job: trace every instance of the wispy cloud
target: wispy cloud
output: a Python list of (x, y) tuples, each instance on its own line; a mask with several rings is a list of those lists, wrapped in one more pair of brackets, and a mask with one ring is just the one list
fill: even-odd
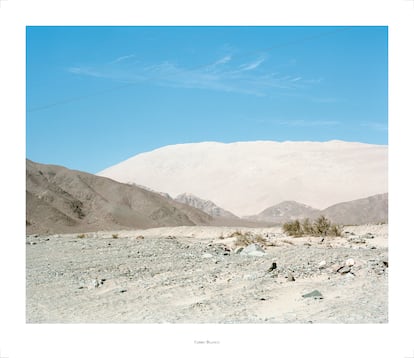
[(267, 124), (265, 123), (280, 125), (280, 126), (295, 127), (320, 127), (335, 126), (340, 125), (340, 122), (336, 120), (318, 120), (296, 119), (287, 120), (269, 119), (262, 119), (257, 121), (260, 123), (265, 124)]
[(110, 64), (114, 64), (130, 59), (135, 57), (136, 56), (132, 54), (130, 55), (121, 56), (110, 62)]
[(214, 65), (218, 65), (228, 63), (232, 58), (232, 56), (231, 55), (228, 55), (224, 56), (224, 57), (220, 59), (215, 62), (214, 61)]
[(259, 67), (265, 60), (264, 58), (260, 58), (249, 64), (244, 64), (240, 66), (241, 70), (244, 71), (248, 71), (253, 70)]
[(363, 122), (359, 125), (362, 127), (368, 128), (375, 131), (385, 132), (388, 131), (388, 126), (386, 123), (380, 122)]
[(329, 126), (335, 126), (340, 124), (340, 122), (339, 121), (331, 120), (307, 120), (301, 119), (299, 120), (292, 120), (276, 121), (278, 124), (295, 127), (310, 127)]
[(312, 79), (305, 79), (298, 75), (268, 71), (263, 68), (267, 58), (263, 55), (241, 64), (234, 60), (233, 55), (229, 54), (219, 58), (209, 65), (194, 67), (184, 67), (168, 61), (152, 64), (145, 64), (138, 61), (133, 62), (127, 61), (136, 55), (120, 56), (109, 63), (91, 66), (80, 66), (68, 68), (69, 72), (73, 74), (110, 79), (115, 81), (131, 83), (150, 82), (155, 85), (182, 88), (192, 88), (241, 93), (263, 96), (268, 94), (276, 89), (293, 90), (307, 87)]

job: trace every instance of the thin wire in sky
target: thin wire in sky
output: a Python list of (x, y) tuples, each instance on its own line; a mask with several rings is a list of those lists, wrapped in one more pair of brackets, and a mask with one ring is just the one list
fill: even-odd
[[(295, 45), (314, 40), (323, 37), (351, 30), (353, 27), (343, 27), (332, 30), (324, 31), (317, 34), (303, 37), (298, 39), (275, 45), (242, 53), (237, 56), (242, 58), (267, 51), (271, 51), (277, 49)], [(41, 106), (35, 107), (26, 111), (27, 113), (31, 113), (48, 109), (60, 105), (78, 101), (88, 98), (98, 96), (102, 94), (134, 86), (140, 84), (142, 81), (137, 81), (112, 87), (107, 89), (79, 96), (64, 99)], [(172, 74), (167, 74), (163, 76), (157, 76), (148, 78), (145, 80), (157, 80), (164, 79), (170, 76), (190, 71), (193, 71), (208, 67), (216, 63), (214, 62), (209, 62), (186, 69), (177, 71)]]

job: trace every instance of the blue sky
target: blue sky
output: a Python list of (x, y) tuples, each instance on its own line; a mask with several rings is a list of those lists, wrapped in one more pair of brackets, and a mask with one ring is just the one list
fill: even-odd
[(27, 27), (27, 95), (26, 154), (29, 159), (44, 163), (57, 164), (94, 173), (137, 154), (170, 144), (207, 141), (227, 142), (260, 140), (291, 141), (323, 141), (335, 139), (380, 144), (388, 144), (388, 27)]

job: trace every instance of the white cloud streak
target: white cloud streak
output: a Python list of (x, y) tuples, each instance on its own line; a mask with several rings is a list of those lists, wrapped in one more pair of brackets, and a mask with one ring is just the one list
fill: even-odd
[(321, 127), (336, 126), (342, 124), (338, 121), (334, 120), (311, 120), (303, 119), (281, 120), (270, 120), (263, 119), (258, 121), (259, 123), (264, 124), (268, 123), (270, 124), (274, 124), (282, 126), (293, 127)]
[(388, 131), (388, 126), (386, 123), (378, 122), (363, 122), (360, 124), (362, 128), (363, 127), (371, 129), (375, 131), (385, 132)]
[(114, 64), (130, 59), (135, 57), (135, 55), (131, 54), (132, 55), (121, 56), (110, 62), (110, 64)]
[(131, 63), (127, 60), (136, 56), (134, 55), (120, 56), (113, 61), (104, 65), (71, 67), (67, 70), (72, 74), (110, 79), (121, 82), (131, 83), (150, 82), (156, 85), (177, 88), (193, 88), (250, 94), (258, 96), (265, 96), (275, 89), (298, 89), (308, 86), (302, 77), (276, 73), (270, 73), (263, 70), (262, 66), (266, 59), (263, 55), (247, 63), (239, 65), (235, 64), (231, 65), (234, 61), (232, 55), (226, 55), (209, 65), (192, 68), (185, 68), (168, 61), (156, 64), (146, 65), (139, 62)]

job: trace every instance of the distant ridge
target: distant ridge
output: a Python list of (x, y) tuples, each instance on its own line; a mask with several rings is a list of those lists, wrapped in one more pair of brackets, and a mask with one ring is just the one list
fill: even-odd
[(289, 221), (297, 219), (301, 219), (310, 218), (316, 217), (321, 211), (304, 204), (293, 201), (285, 201), (278, 204), (270, 207), (264, 210), (260, 213), (256, 215), (247, 217), (248, 219), (269, 222), (280, 224)]
[(335, 223), (346, 225), (376, 224), (381, 223), (388, 223), (388, 193), (379, 194), (365, 198), (339, 203), (331, 206), (323, 210), (318, 210), (304, 204), (298, 203), (294, 201), (286, 201), (270, 207), (256, 215), (246, 217), (246, 219), (255, 220), (276, 224), (280, 224), (297, 219), (300, 220), (307, 218), (314, 219), (322, 214)]
[(321, 211), (321, 213), (334, 222), (339, 224), (352, 225), (388, 223), (388, 193), (384, 193), (364, 198), (337, 204), (329, 207)]
[(214, 219), (202, 211), (180, 203), (156, 193), (148, 191), (133, 185), (118, 183), (110, 179), (53, 165), (45, 165), (26, 160), (26, 227), (27, 233), (58, 233), (109, 230), (132, 228), (144, 228), (168, 226), (177, 226), (210, 225)]
[(387, 192), (388, 184), (388, 146), (340, 141), (316, 142), (285, 142), (257, 141), (228, 143), (207, 142), (171, 145), (138, 155), (104, 170), (97, 174), (125, 183), (131, 182), (150, 187), (154, 190), (168, 193), (173, 197), (185, 192), (189, 192), (198, 197), (208, 200), (240, 217), (254, 215), (277, 203), (294, 200), (299, 203), (306, 203), (315, 209), (322, 209), (335, 204)]
[(188, 193), (184, 193), (179, 195), (174, 199), (177, 201), (183, 203), (201, 210), (214, 217), (227, 218), (237, 218), (237, 216), (226, 210), (217, 206), (216, 204), (209, 200), (205, 200), (198, 197), (192, 194)]

